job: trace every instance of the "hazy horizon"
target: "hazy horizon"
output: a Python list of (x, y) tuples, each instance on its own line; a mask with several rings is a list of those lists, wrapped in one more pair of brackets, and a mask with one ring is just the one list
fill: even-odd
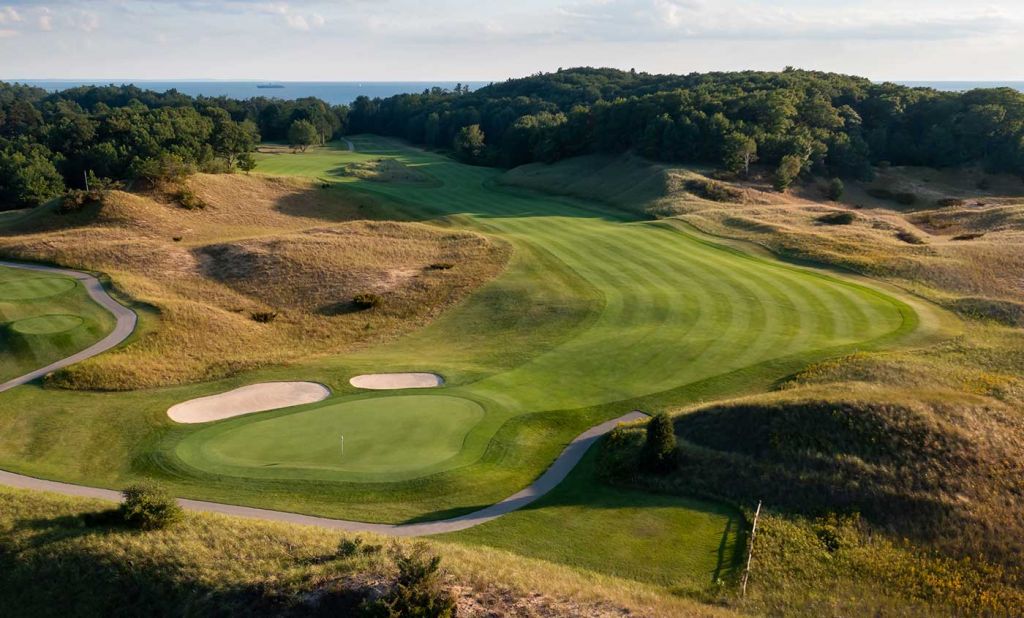
[(748, 69), (779, 70), (787, 65), (864, 76), (876, 81), (1024, 81), (1024, 72), (1017, 59), (1024, 56), (1024, 5), (1010, 0), (993, 0), (980, 7), (953, 7), (935, 0), (781, 0), (777, 2), (746, 0), (522, 0), (516, 4), (442, 0), (426, 5), (408, 0), (326, 2), (322, 0), (295, 1), (121, 0), (0, 0), (0, 74), (7, 80), (255, 81), (398, 82), (494, 81), (572, 66), (603, 66), (664, 74)]

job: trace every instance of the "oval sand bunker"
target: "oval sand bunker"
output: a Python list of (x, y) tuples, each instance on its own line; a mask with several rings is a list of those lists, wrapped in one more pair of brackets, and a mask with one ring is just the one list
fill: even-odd
[(321, 401), (327, 398), (332, 392), (322, 384), (307, 382), (270, 382), (245, 386), (223, 393), (195, 399), (177, 404), (168, 409), (168, 416), (176, 422), (189, 424), (209, 422), (259, 412)]
[(444, 384), (444, 379), (439, 375), (432, 373), (417, 373), (389, 373), (360, 375), (350, 379), (350, 384), (358, 388), (377, 390), (389, 390), (413, 388), (429, 388), (438, 387)]

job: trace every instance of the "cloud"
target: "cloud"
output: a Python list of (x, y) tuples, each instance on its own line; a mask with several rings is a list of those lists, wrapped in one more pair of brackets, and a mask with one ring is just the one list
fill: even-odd
[(44, 7), (37, 19), (37, 24), (40, 30), (45, 31), (53, 31), (53, 18), (52, 11), (49, 9)]
[(78, 11), (73, 18), (75, 27), (85, 32), (92, 32), (98, 29), (100, 25), (100, 17), (95, 13), (87, 11)]
[(1, 8), (0, 9), (0, 24), (10, 24), (23, 21), (19, 12), (13, 6), (6, 6)]

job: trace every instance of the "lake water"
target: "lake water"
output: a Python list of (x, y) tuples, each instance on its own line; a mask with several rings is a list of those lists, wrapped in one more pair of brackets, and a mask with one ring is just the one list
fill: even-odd
[[(378, 97), (388, 97), (396, 94), (421, 92), (435, 86), (450, 89), (454, 88), (458, 82), (272, 82), (285, 88), (261, 89), (256, 86), (267, 82), (221, 81), (207, 81), (87, 80), (12, 80), (53, 91), (57, 91), (83, 85), (101, 85), (131, 83), (141, 88), (161, 92), (173, 89), (191, 96), (224, 96), (237, 99), (245, 99), (262, 96), (270, 98), (293, 99), (308, 97), (316, 97), (333, 104), (349, 104), (359, 96)], [(486, 86), (488, 82), (461, 82), (473, 89)]]
[[(161, 92), (172, 89), (188, 95), (223, 96), (238, 99), (246, 99), (259, 96), (289, 99), (316, 97), (333, 104), (349, 104), (362, 94), (369, 97), (388, 97), (396, 94), (420, 92), (435, 86), (450, 89), (458, 82), (272, 82), (285, 88), (263, 89), (256, 87), (262, 82), (248, 81), (175, 81), (73, 80), (17, 80), (52, 91), (57, 91), (82, 85), (99, 85), (133, 83), (138, 87)], [(929, 87), (945, 91), (960, 91), (978, 88), (1009, 87), (1024, 91), (1024, 81), (899, 81), (895, 83), (916, 87)], [(489, 82), (462, 82), (473, 90), (485, 85)]]
[(912, 87), (927, 87), (942, 91), (965, 91), (980, 88), (988, 88), (1009, 87), (1024, 92), (1024, 81), (897, 81), (896, 83)]

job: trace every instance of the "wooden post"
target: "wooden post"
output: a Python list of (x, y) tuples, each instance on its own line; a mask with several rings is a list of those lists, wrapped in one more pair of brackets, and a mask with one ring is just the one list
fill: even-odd
[(755, 539), (758, 521), (762, 503), (759, 500), (752, 527), (748, 553), (748, 559), (742, 582), (742, 596), (745, 597), (750, 570)]

